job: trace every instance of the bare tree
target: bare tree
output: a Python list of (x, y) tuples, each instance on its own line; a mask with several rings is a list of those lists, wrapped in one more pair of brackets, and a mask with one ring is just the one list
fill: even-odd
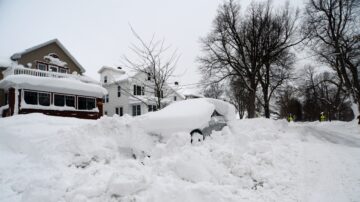
[(319, 119), (320, 112), (324, 112), (331, 121), (333, 119), (338, 120), (348, 120), (354, 118), (348, 112), (350, 108), (348, 100), (349, 97), (348, 94), (335, 74), (329, 72), (315, 73), (315, 68), (311, 66), (307, 66), (303, 71), (304, 77), (303, 75), (304, 81), (301, 87), (304, 99), (304, 116), (305, 120), (312, 121)]
[(273, 13), (271, 3), (269, 0), (265, 3), (261, 3), (257, 4), (258, 10), (257, 12), (261, 14), (260, 16), (265, 22), (265, 30), (259, 38), (262, 44), (263, 50), (261, 57), (263, 62), (263, 66), (258, 73), (260, 78), (259, 81), (262, 88), (263, 95), (262, 96), (263, 99), (261, 103), (264, 109), (265, 117), (270, 118), (270, 108), (269, 103), (276, 89), (280, 87), (285, 81), (291, 79), (292, 66), (296, 56), (290, 52), (290, 48), (300, 43), (305, 38), (300, 38), (295, 34), (298, 30), (297, 22), (299, 10), (292, 11), (287, 3), (285, 7), (280, 9)]
[(241, 79), (239, 79), (236, 77), (235, 77), (230, 80), (230, 88), (229, 88), (227, 93), (231, 103), (235, 106), (239, 114), (239, 117), (242, 119), (245, 115), (245, 111), (247, 111), (249, 100), (248, 102), (249, 95), (248, 97), (249, 93), (247, 90), (247, 89)]
[(217, 82), (215, 83), (211, 83), (205, 86), (204, 85), (203, 93), (205, 97), (213, 98), (218, 99), (220, 99), (224, 92), (224, 87), (222, 83)]
[(150, 91), (154, 90), (155, 97), (158, 109), (161, 109), (163, 107), (162, 100), (170, 95), (171, 91), (168, 86), (167, 83), (174, 74), (175, 69), (177, 63), (179, 59), (179, 55), (176, 50), (169, 54), (168, 51), (170, 47), (165, 45), (165, 40), (156, 40), (154, 34), (151, 40), (147, 43), (138, 35), (131, 26), (131, 31), (136, 38), (140, 44), (132, 44), (130, 48), (135, 55), (135, 59), (132, 59), (127, 56), (123, 56), (125, 66), (137, 72), (140, 72), (146, 74), (151, 82), (148, 82), (146, 88), (150, 88)]
[(214, 21), (214, 25), (213, 29), (209, 35), (201, 40), (202, 47), (204, 55), (199, 58), (201, 64), (200, 68), (202, 72), (210, 77), (216, 77), (220, 81), (235, 76), (242, 80), (245, 87), (249, 92), (248, 106), (247, 109), (249, 118), (255, 117), (255, 110), (256, 90), (259, 81), (257, 75), (261, 67), (260, 61), (257, 56), (260, 55), (261, 49), (258, 42), (258, 31), (262, 30), (262, 22), (258, 22), (256, 16), (247, 15), (247, 19), (255, 19), (253, 20), (244, 20), (240, 14), (240, 5), (231, 0), (230, 0), (219, 7), (217, 15)]
[(339, 79), (339, 84), (344, 86), (351, 95), (359, 107), (360, 95), (359, 70), (360, 66), (360, 41), (358, 38), (360, 34), (360, 0), (310, 0), (307, 4), (304, 23), (304, 35), (308, 37), (312, 49), (317, 55), (321, 62), (328, 65), (335, 70)]
[(273, 92), (287, 77), (285, 73), (290, 65), (289, 61), (284, 59), (290, 59), (289, 48), (301, 42), (294, 39), (296, 15), (292, 16), (287, 8), (280, 14), (274, 14), (271, 9), (270, 1), (263, 3), (253, 3), (247, 11), (246, 16), (240, 15), (240, 5), (232, 0), (230, 0), (219, 7), (217, 16), (214, 21), (213, 29), (208, 36), (201, 40), (204, 55), (199, 58), (201, 65), (200, 70), (209, 77), (216, 77), (218, 82), (231, 77), (236, 77), (241, 80), (248, 93), (248, 100), (247, 109), (249, 118), (255, 117), (257, 90), (258, 84), (261, 84), (263, 91), (263, 105), (266, 109), (266, 116), (270, 117), (269, 106), (269, 102)]
[(295, 87), (290, 85), (286, 85), (277, 92), (277, 100), (276, 102), (279, 107), (279, 115), (278, 113), (279, 118), (287, 118), (291, 114), (296, 121), (301, 121), (302, 119), (302, 106), (299, 100), (297, 95), (299, 90)]

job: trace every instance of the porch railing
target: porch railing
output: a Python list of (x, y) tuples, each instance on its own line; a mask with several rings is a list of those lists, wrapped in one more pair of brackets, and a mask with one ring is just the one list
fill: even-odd
[(19, 67), (11, 67), (13, 68), (9, 68), (3, 72), (4, 78), (10, 75), (29, 75), (39, 77), (43, 77), (62, 78), (70, 78), (80, 80), (87, 83), (94, 83), (94, 81), (92, 81), (87, 77), (81, 76), (83, 75), (75, 74), (62, 73), (56, 72), (46, 71), (35, 69)]

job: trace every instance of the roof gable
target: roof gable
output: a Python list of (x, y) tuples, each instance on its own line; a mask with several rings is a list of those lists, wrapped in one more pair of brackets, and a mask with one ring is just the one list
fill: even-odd
[(81, 73), (84, 73), (85, 71), (85, 70), (79, 63), (70, 53), (62, 44), (58, 39), (54, 39), (52, 40), (51, 40), (33, 47), (27, 49), (21, 52), (13, 54), (11, 57), (11, 59), (15, 61), (15, 60), (19, 60), (22, 56), (23, 55), (41, 48), (51, 44), (54, 43), (74, 62), (76, 66), (80, 69)]

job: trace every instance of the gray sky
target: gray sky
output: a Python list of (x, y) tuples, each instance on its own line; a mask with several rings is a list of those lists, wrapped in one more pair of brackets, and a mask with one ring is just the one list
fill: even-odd
[[(209, 32), (218, 7), (222, 0), (179, 0), (175, 1), (165, 0), (102, 0), (63, 0), (59, 1), (51, 0), (0, 0), (0, 58), (5, 58), (15, 53), (55, 38), (59, 39), (72, 54), (86, 69), (86, 74), (98, 80), (97, 70), (103, 65), (116, 66), (121, 65), (121, 56), (130, 54), (129, 45), (136, 41), (129, 27), (129, 23), (145, 41), (149, 41), (154, 33), (158, 39), (165, 39), (166, 43), (177, 49), (181, 56), (177, 66), (178, 81), (182, 84), (199, 83), (200, 76), (197, 69), (198, 65), (195, 60), (200, 53), (199, 38), (204, 36)], [(292, 0), (291, 4), (298, 6), (302, 4), (302, 0)], [(250, 0), (239, 1), (243, 8), (247, 6)], [(276, 0), (273, 5), (279, 5), (286, 0)]]

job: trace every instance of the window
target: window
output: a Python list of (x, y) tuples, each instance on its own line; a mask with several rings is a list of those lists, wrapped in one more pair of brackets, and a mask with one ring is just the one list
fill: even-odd
[(49, 71), (56, 72), (58, 72), (58, 67), (57, 66), (49, 65)]
[(144, 87), (139, 86), (137, 85), (132, 86), (134, 87), (134, 95), (144, 95), (144, 89), (145, 91)]
[(107, 76), (104, 76), (104, 83), (107, 83)]
[(54, 105), (57, 106), (62, 106), (75, 107), (75, 97), (73, 96), (66, 95), (54, 94)]
[(8, 103), (8, 93), (5, 93), (4, 96), (4, 100), (5, 98), (4, 103), (6, 106)]
[(75, 97), (73, 96), (65, 96), (65, 102), (66, 106), (71, 107), (75, 107)]
[(38, 93), (39, 105), (46, 106), (50, 106), (50, 94), (48, 93)]
[(151, 80), (151, 74), (149, 73), (147, 73), (147, 80), (151, 81), (149, 80)]
[(36, 92), (29, 91), (25, 91), (24, 94), (24, 99), (27, 104), (36, 105), (38, 104), (38, 93)]
[(43, 93), (31, 91), (24, 91), (24, 99), (27, 104), (35, 105), (50, 106), (50, 94), (48, 93)]
[(132, 108), (132, 115), (135, 116), (141, 115), (141, 106), (139, 105), (133, 105)]
[(118, 86), (118, 90), (117, 95), (119, 98), (121, 95), (121, 86)]
[(157, 106), (155, 105), (148, 105), (148, 112), (156, 111), (157, 110)]
[(122, 116), (123, 116), (123, 107), (116, 107), (115, 110), (117, 115)]
[(37, 63), (37, 69), (45, 71), (47, 71), (47, 65), (43, 63)]
[(65, 97), (64, 95), (54, 94), (54, 105), (57, 106), (65, 106)]
[(60, 73), (67, 73), (67, 69), (63, 68), (59, 68), (61, 67), (58, 68)]
[(174, 97), (174, 101), (177, 101), (177, 97), (175, 95)]
[(123, 107), (120, 107), (120, 109), (119, 116), (123, 116)]
[(91, 110), (95, 108), (95, 98), (78, 97), (78, 109), (81, 110)]
[(104, 103), (108, 103), (109, 101), (109, 95), (108, 94), (104, 96), (103, 99)]

